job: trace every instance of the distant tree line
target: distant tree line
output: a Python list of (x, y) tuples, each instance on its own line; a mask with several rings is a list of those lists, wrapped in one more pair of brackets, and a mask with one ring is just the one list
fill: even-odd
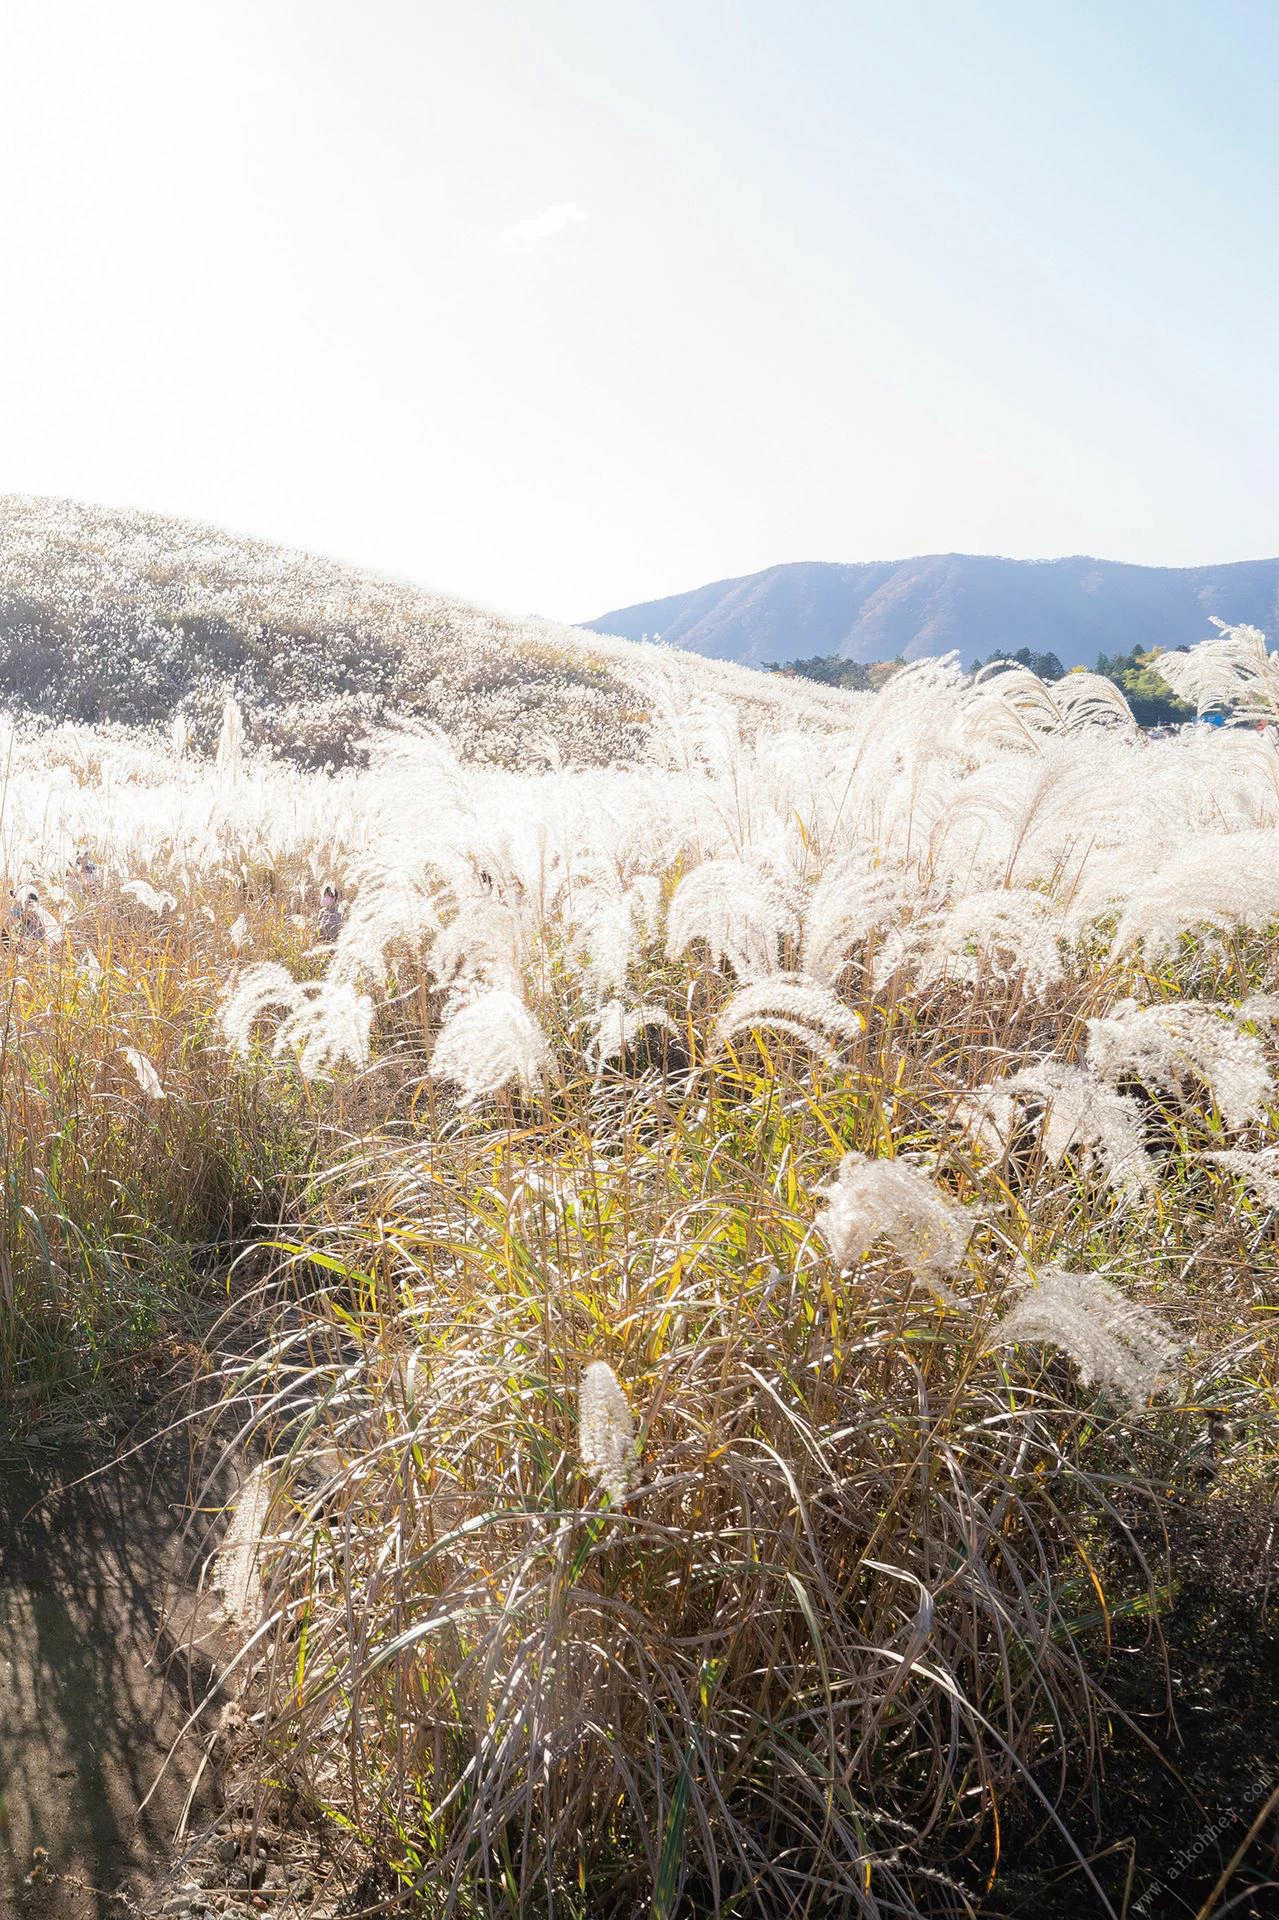
[[(1095, 671), (1118, 686), (1124, 694), (1139, 725), (1146, 727), (1181, 723), (1195, 718), (1195, 707), (1179, 699), (1154, 668), (1158, 650), (1143, 651), (1135, 646), (1128, 655), (1099, 656)], [(865, 663), (831, 655), (769, 665), (768, 671), (810, 679), (825, 685), (856, 691), (875, 691), (903, 666), (903, 660)], [(986, 661), (975, 661), (974, 671), (1000, 661), (1024, 666), (1048, 683), (1062, 679), (1068, 671), (1054, 652), (1038, 652), (1023, 646), (1015, 651), (995, 650)]]
[(1128, 655), (1098, 657), (1097, 672), (1112, 680), (1124, 693), (1138, 723), (1144, 727), (1173, 724), (1195, 719), (1197, 710), (1195, 706), (1178, 698), (1152, 665), (1158, 656), (1155, 650), (1143, 652), (1135, 647)]
[(830, 686), (853, 691), (876, 691), (905, 664), (900, 657), (890, 661), (868, 663), (845, 659), (837, 654), (781, 663), (768, 663), (766, 671), (793, 677), (802, 677)]
[(1023, 646), (1014, 653), (998, 649), (984, 662), (980, 660), (974, 662), (974, 673), (986, 665), (1005, 662), (1025, 666), (1041, 679), (1050, 682), (1059, 680), (1064, 677), (1067, 670), (1054, 652), (1037, 652)]

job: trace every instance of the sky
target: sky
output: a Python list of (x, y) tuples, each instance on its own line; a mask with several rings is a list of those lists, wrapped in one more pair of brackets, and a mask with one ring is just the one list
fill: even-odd
[(791, 559), (866, 560), (954, 550), (1186, 565), (1279, 554), (1279, 10), (1267, 0), (964, 0), (646, 0), (642, 7), (556, 0), (13, 0), (0, 11), (0, 492), (56, 494), (183, 515), (335, 556), (509, 611), (573, 620)]

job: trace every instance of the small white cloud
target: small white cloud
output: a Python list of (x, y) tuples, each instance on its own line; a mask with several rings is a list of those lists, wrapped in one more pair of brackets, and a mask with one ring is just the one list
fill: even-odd
[(584, 222), (587, 216), (575, 202), (564, 202), (551, 205), (536, 215), (515, 223), (499, 236), (499, 244), (504, 251), (521, 254), (531, 253), (548, 240), (572, 226)]

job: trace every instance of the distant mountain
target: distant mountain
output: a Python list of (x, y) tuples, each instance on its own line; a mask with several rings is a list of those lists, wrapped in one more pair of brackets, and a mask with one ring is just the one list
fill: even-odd
[(1065, 666), (1094, 665), (1098, 654), (1191, 644), (1208, 636), (1210, 616), (1257, 625), (1273, 638), (1279, 630), (1279, 558), (1182, 569), (1146, 567), (1080, 557), (1035, 562), (966, 554), (858, 564), (792, 563), (601, 615), (585, 625), (599, 633), (634, 639), (648, 637), (707, 656), (753, 666), (828, 654), (865, 662), (900, 657), (908, 660), (958, 650), (966, 667), (998, 650), (1054, 651)]

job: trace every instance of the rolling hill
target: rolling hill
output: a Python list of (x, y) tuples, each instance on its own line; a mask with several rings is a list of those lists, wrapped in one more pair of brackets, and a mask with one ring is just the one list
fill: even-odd
[(1256, 625), (1273, 637), (1279, 630), (1279, 558), (1182, 569), (1144, 567), (1082, 557), (1035, 561), (955, 554), (864, 564), (793, 563), (610, 612), (584, 624), (596, 633), (654, 639), (709, 657), (755, 666), (822, 654), (856, 660), (912, 659), (958, 650), (966, 667), (998, 650), (1054, 651), (1065, 666), (1092, 665), (1099, 654), (1188, 645), (1208, 637), (1210, 617)]
[(56, 499), (0, 496), (0, 708), (50, 721), (153, 728), (178, 723), (198, 749), (215, 741), (228, 696), (241, 706), (249, 741), (307, 765), (342, 765), (359, 758), (369, 732), (401, 720), (437, 725), (465, 755), (522, 767), (548, 755), (575, 764), (612, 762), (646, 750), (653, 713), (707, 693), (729, 696), (748, 729), (763, 720), (838, 724), (847, 696), (811, 686), (802, 695), (754, 672), (667, 649), (603, 638), (541, 620), (513, 620), (444, 596), (302, 552), (173, 518)]

